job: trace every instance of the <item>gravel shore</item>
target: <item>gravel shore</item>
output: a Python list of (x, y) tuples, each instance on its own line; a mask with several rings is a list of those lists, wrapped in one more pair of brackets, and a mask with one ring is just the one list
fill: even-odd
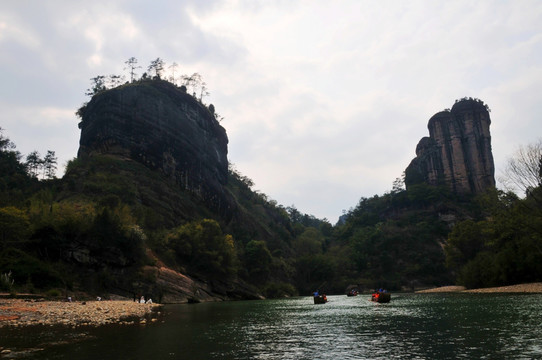
[(96, 326), (115, 323), (120, 324), (146, 323), (148, 321), (155, 321), (160, 313), (161, 304), (142, 304), (130, 301), (97, 301), (75, 302), (46, 301), (14, 299), (0, 299), (0, 328), (8, 326), (17, 327), (21, 326), (36, 325)]
[(451, 292), (474, 293), (542, 293), (542, 283), (530, 283), (526, 284), (522, 284), (500, 287), (485, 288), (475, 289), (466, 290), (464, 286), (448, 286), (424, 290), (418, 291), (415, 293), (436, 293)]

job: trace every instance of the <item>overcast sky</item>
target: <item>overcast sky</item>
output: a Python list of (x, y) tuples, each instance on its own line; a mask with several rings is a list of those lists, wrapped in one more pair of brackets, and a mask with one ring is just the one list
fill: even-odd
[(142, 67), (139, 76), (157, 56), (168, 64), (179, 63), (178, 72), (185, 74), (200, 73), (212, 94), (203, 101), (214, 104), (229, 137), (229, 160), (244, 175), (255, 181), (255, 188), (285, 206), (295, 205), (299, 211), (335, 222), (343, 211), (355, 206), (361, 197), (385, 194), (415, 156), (415, 148), (421, 137), (428, 135), (427, 124), (430, 117), (465, 96), (479, 98), (491, 107), (491, 134), (497, 177), (502, 172), (505, 162), (518, 146), (535, 142), (542, 137), (542, 0), (457, 1), (271, 0), (230, 0), (77, 1), (1, 0), (0, 11), (0, 126), (24, 156), (36, 149), (43, 157), (48, 149), (57, 152), (60, 168), (77, 154), (80, 133), (74, 111), (88, 99), (84, 94), (95, 75), (126, 74), (124, 61), (134, 56)]

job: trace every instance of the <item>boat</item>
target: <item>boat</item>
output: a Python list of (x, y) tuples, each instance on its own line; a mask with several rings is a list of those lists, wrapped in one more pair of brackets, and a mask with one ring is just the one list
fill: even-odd
[(349, 297), (354, 296), (356, 296), (358, 295), (358, 291), (354, 289), (353, 289), (351, 290), (347, 293), (348, 298)]
[(323, 304), (327, 302), (328, 301), (326, 296), (325, 294), (323, 295), (315, 295), (313, 296), (314, 300), (314, 304)]
[(384, 291), (377, 291), (372, 294), (371, 301), (377, 302), (380, 303), (389, 303), (391, 299), (391, 294)]

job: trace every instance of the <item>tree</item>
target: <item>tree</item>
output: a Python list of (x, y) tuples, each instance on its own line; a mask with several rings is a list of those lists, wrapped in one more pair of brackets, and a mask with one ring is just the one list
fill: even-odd
[(10, 206), (6, 207), (0, 208), (0, 249), (7, 247), (22, 241), (27, 240), (30, 233), (30, 223), (28, 217), (25, 212), (17, 208)]
[(109, 75), (108, 80), (109, 89), (110, 88), (114, 88), (119, 86), (123, 84), (124, 82), (124, 76), (111, 74), (113, 75)]
[(254, 281), (265, 281), (269, 274), (272, 261), (272, 256), (266, 245), (264, 241), (251, 240), (247, 244), (245, 248), (245, 263), (248, 269), (250, 277)]
[(203, 97), (209, 96), (210, 94), (206, 86), (207, 85), (206, 83), (202, 81), (200, 89), (200, 95), (199, 99), (201, 103), (203, 101)]
[(148, 71), (152, 73), (154, 72), (156, 78), (160, 79), (161, 75), (164, 70), (165, 63), (162, 59), (158, 58), (154, 59), (156, 60), (151, 61), (151, 62), (148, 68)]
[(289, 216), (291, 222), (296, 223), (301, 222), (302, 215), (297, 209), (294, 204), (290, 205), (292, 206), (286, 207), (286, 211), (288, 212)]
[(298, 257), (302, 257), (303, 256), (321, 254), (323, 249), (324, 237), (316, 228), (312, 227), (307, 227), (305, 231), (296, 238), (293, 247)]
[(44, 177), (48, 179), (51, 179), (56, 178), (55, 177), (57, 166), (56, 167), (57, 162), (57, 158), (54, 151), (48, 150), (46, 156), (45, 156), (43, 161)]
[(176, 84), (175, 72), (176, 72), (178, 65), (176, 62), (174, 62), (167, 68), (171, 69), (172, 74), (170, 78), (170, 81), (174, 84)]
[(126, 66), (127, 65), (124, 69), (124, 70), (129, 69), (130, 78), (130, 82), (134, 82), (135, 75), (135, 71), (136, 69), (141, 68), (141, 66), (137, 66), (138, 61), (137, 60), (135, 57), (132, 57), (125, 61)]
[(463, 266), (476, 257), (480, 251), (484, 250), (486, 235), (488, 231), (485, 227), (485, 222), (480, 222), (478, 223), (471, 220), (466, 220), (455, 225), (448, 237), (447, 243), (445, 247), (446, 259), (447, 266), (453, 270), (458, 270)]
[(197, 97), (197, 92), (198, 94), (200, 88), (203, 81), (201, 75), (197, 73), (193, 73), (192, 75), (184, 77), (184, 84), (187, 88), (187, 92), (195, 97)]
[(219, 224), (214, 220), (208, 219), (205, 219), (180, 226), (167, 236), (167, 242), (169, 246), (174, 252), (179, 262), (183, 265), (187, 265), (192, 271), (215, 275), (231, 275), (235, 274), (237, 261), (234, 243), (231, 235), (225, 234), (222, 231)]
[(24, 201), (24, 189), (32, 182), (25, 164), (21, 162), (21, 154), (15, 150), (15, 145), (7, 138), (2, 135), (2, 130), (0, 127), (0, 204), (4, 206), (11, 204), (21, 204), (21, 201)]
[(403, 171), (402, 177), (399, 177), (394, 180), (392, 188), (392, 193), (399, 193), (405, 190), (405, 174)]
[(40, 170), (43, 165), (43, 161), (40, 157), (39, 152), (35, 150), (26, 156), (26, 165), (29, 172), (30, 176), (37, 178), (39, 170)]
[(4, 137), (2, 133), (4, 129), (3, 130), (0, 126), (0, 151), (4, 151), (14, 149), (15, 147), (15, 145), (11, 142), (9, 138), (5, 137)]
[(92, 87), (86, 90), (88, 91), (84, 94), (91, 97), (103, 91), (107, 90), (106, 81), (106, 77), (102, 75), (99, 75), (95, 77), (90, 79), (92, 81), (91, 86)]
[(504, 177), (500, 181), (510, 190), (519, 190), (526, 194), (538, 187), (542, 186), (542, 139), (535, 143), (524, 146), (526, 147), (521, 146), (517, 149), (513, 157), (508, 160), (504, 173)]

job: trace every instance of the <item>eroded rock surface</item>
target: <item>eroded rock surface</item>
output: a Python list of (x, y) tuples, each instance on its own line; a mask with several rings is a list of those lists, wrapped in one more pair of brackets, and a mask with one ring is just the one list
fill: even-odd
[(211, 110), (176, 86), (168, 82), (159, 80), (147, 80), (121, 86), (95, 95), (82, 111), (80, 146), (78, 153), (78, 157), (106, 154), (129, 158), (137, 161), (154, 170), (158, 170), (172, 179), (183, 189), (189, 191), (199, 197), (215, 210), (223, 210), (229, 206), (230, 201), (224, 193), (223, 186), (227, 183), (228, 173), (227, 145), (228, 141), (225, 129), (219, 124)]
[(416, 148), (416, 156), (405, 171), (405, 182), (407, 187), (416, 184), (424, 182), (431, 185), (447, 185), (455, 194), (475, 194), (480, 193), (495, 185), (494, 172), (494, 165), (491, 146), (490, 126), (491, 122), (487, 107), (482, 101), (475, 99), (463, 99), (456, 102), (452, 109), (440, 112), (431, 117), (428, 124), (429, 136), (421, 139)]

